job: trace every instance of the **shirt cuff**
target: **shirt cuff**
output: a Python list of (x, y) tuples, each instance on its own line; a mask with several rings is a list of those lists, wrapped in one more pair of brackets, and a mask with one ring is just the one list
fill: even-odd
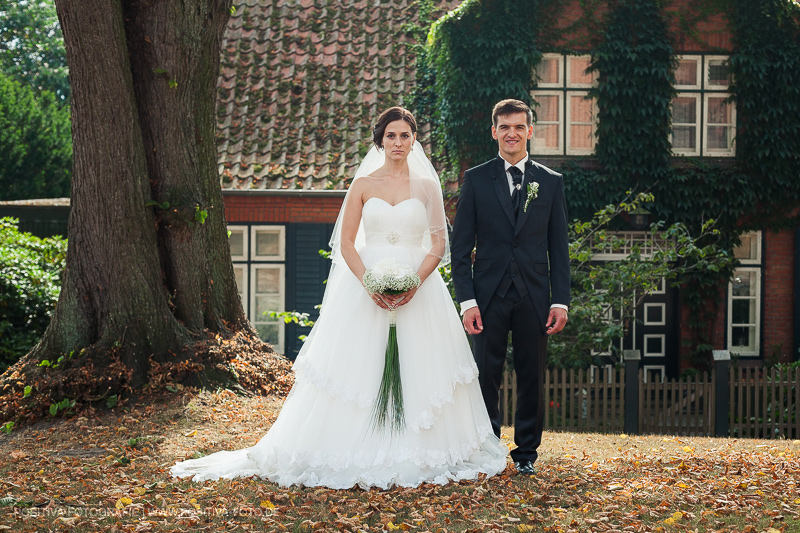
[(461, 312), (460, 310), (461, 317), (462, 316), (463, 316), (466, 311), (474, 307), (477, 307), (477, 303), (476, 299), (471, 299), (460, 303)]
[(564, 309), (564, 310), (568, 312), (568, 306), (561, 304), (554, 303), (552, 304), (551, 305), (551, 309), (556, 308)]

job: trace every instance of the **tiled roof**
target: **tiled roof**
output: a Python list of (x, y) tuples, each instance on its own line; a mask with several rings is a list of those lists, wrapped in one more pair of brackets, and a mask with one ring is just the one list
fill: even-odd
[[(218, 146), (222, 188), (227, 189), (308, 189), (343, 188), (369, 147), (371, 125), (381, 110), (394, 105), (402, 105), (415, 81), (413, 44), (420, 33), (408, 31), (409, 25), (419, 23), (417, 2), (410, 0), (244, 0), (237, 3), (224, 36), (217, 103)], [(459, 4), (455, 1), (435, 0), (442, 12)]]

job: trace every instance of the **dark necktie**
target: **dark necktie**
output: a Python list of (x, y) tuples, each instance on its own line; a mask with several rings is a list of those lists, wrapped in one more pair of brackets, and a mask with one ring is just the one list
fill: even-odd
[(511, 196), (513, 209), (515, 214), (515, 218), (517, 217), (520, 209), (522, 194), (521, 187), (522, 189), (522, 173), (520, 169), (515, 166), (512, 166), (508, 169), (513, 181), (514, 189)]

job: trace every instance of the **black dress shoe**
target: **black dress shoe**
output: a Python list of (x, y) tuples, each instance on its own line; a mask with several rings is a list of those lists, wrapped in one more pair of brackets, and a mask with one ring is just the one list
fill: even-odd
[(514, 462), (515, 466), (519, 475), (528, 476), (532, 476), (536, 474), (536, 470), (535, 470), (533, 462), (525, 460), (524, 461)]

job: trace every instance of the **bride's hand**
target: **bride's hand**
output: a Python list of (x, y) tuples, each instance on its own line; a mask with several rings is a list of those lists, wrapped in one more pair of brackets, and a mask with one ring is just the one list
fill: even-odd
[(384, 295), (384, 297), (388, 302), (390, 306), (396, 308), (406, 304), (411, 300), (417, 291), (418, 286), (403, 293), (396, 295)]
[(383, 295), (379, 293), (369, 293), (370, 297), (375, 304), (379, 307), (385, 310), (389, 310), (393, 309), (392, 304), (385, 300), (387, 297), (387, 295)]

